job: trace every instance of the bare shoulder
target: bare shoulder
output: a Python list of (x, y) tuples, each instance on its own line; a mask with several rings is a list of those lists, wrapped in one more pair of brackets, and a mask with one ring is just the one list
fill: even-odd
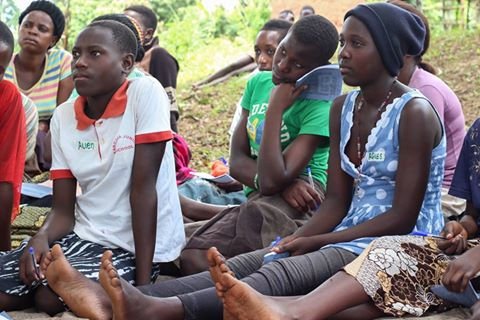
[(407, 102), (407, 103), (403, 109), (401, 115), (400, 121), (401, 137), (403, 132), (405, 134), (417, 136), (418, 139), (430, 137), (434, 139), (436, 146), (438, 143), (442, 135), (442, 126), (440, 118), (437, 114), (433, 106), (426, 98), (420, 97), (416, 97)]
[(332, 105), (330, 111), (330, 123), (339, 121), (342, 111), (347, 95), (346, 94), (336, 97), (332, 103)]
[(409, 122), (414, 122), (419, 123), (427, 121), (427, 123), (437, 122), (440, 123), (440, 119), (437, 114), (432, 104), (426, 98), (422, 97), (415, 97), (406, 103), (405, 107), (402, 111), (402, 120), (406, 120)]

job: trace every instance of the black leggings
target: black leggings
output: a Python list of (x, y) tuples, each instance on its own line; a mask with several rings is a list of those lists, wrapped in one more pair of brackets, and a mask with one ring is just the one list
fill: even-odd
[[(357, 257), (355, 254), (340, 248), (330, 247), (303, 255), (281, 259), (262, 266), (263, 256), (269, 249), (263, 249), (237, 256), (228, 260), (227, 264), (238, 278), (262, 294), (272, 296), (290, 296), (305, 295), (317, 287)], [(138, 287), (145, 294), (156, 297), (169, 297), (176, 296), (182, 301), (185, 313), (185, 319), (204, 319), (209, 320), (222, 319), (222, 304), (217, 298), (214, 286), (208, 271), (190, 276), (166, 281), (156, 284)]]

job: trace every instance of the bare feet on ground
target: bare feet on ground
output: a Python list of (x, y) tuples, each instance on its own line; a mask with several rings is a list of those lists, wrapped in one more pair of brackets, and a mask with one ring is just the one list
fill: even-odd
[(41, 265), (42, 271), (45, 275), (49, 286), (57, 295), (59, 295), (68, 306), (77, 316), (92, 319), (111, 319), (111, 309), (109, 306), (108, 298), (98, 284), (88, 279), (70, 265), (63, 253), (59, 245), (55, 245), (47, 255)]
[(113, 310), (113, 319), (118, 320), (145, 319), (166, 319), (170, 320), (183, 319), (183, 307), (179, 299), (175, 298), (156, 298), (147, 296), (119, 276), (115, 268), (112, 263), (112, 251), (107, 251), (103, 253), (99, 275), (100, 283), (110, 298)]
[(133, 319), (137, 316), (135, 313), (136, 309), (135, 304), (131, 306), (129, 302), (134, 302), (130, 300), (129, 293), (131, 291), (139, 291), (125, 281), (122, 281), (112, 263), (112, 251), (105, 251), (101, 260), (101, 266), (99, 275), (100, 283), (110, 298), (112, 305), (114, 317), (115, 320)]
[(224, 308), (224, 320), (231, 320), (235, 319), (242, 320), (255, 320), (259, 319), (266, 320), (272, 320), (289, 319), (282, 316), (281, 309), (274, 300), (269, 297), (262, 295), (253, 289), (247, 284), (240, 281), (235, 278), (232, 271), (227, 266), (223, 257), (216, 248), (212, 247), (208, 251), (207, 257), (210, 265), (210, 272), (212, 279), (215, 283), (217, 294), (223, 302)]
[(208, 261), (210, 274), (214, 283), (220, 282), (220, 278), (224, 273), (228, 273), (234, 277), (234, 273), (230, 270), (226, 264), (226, 260), (223, 256), (217, 249), (216, 247), (211, 247), (207, 252), (207, 259)]

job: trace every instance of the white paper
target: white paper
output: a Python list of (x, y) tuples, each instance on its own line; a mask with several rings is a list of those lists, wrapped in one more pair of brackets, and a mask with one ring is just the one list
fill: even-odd
[(331, 101), (341, 94), (342, 84), (342, 77), (337, 64), (331, 64), (318, 67), (312, 70), (297, 80), (296, 85), (297, 86), (307, 85), (308, 87), (300, 96), (300, 98), (306, 99)]
[(191, 174), (201, 178), (207, 180), (217, 183), (229, 183), (234, 181), (234, 179), (228, 174), (224, 174), (217, 177), (214, 176), (210, 174), (202, 172), (192, 172)]
[(24, 195), (36, 198), (42, 198), (46, 196), (51, 195), (53, 194), (53, 190), (51, 187), (39, 184), (29, 183), (22, 183), (21, 193)]

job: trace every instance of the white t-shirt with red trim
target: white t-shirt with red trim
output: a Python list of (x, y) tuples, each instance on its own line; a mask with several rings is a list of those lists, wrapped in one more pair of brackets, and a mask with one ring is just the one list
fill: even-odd
[(154, 256), (154, 262), (167, 262), (177, 258), (185, 242), (184, 228), (176, 185), (174, 159), (171, 141), (172, 137), (170, 126), (170, 103), (167, 96), (158, 81), (150, 77), (144, 77), (125, 82), (113, 96), (101, 118), (97, 120), (89, 119), (84, 113), (83, 106), (86, 100), (80, 96), (75, 102), (67, 102), (58, 107), (54, 113), (51, 124), (53, 162), (51, 172), (52, 179), (69, 178), (76, 178), (83, 193), (76, 198), (74, 231), (80, 238), (109, 247), (119, 247), (133, 253), (135, 252), (130, 201), (130, 191), (133, 162), (136, 144), (168, 141), (156, 184), (158, 205), (156, 246)]

